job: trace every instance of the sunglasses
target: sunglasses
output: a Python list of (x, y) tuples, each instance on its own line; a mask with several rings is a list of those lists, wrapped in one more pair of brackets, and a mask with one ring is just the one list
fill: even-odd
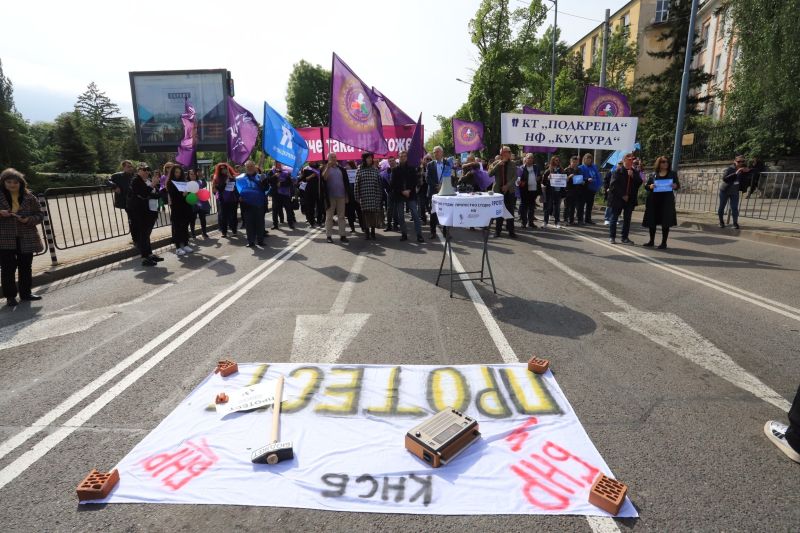
[(742, 160), (736, 160), (735, 163), (739, 164), (743, 164), (746, 162)]

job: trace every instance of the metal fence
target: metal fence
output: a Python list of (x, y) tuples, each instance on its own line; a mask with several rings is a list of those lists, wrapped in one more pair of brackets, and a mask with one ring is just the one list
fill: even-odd
[[(738, 216), (742, 217), (800, 224), (800, 172), (766, 172), (761, 174), (757, 184), (750, 188), (741, 190)], [(676, 194), (676, 207), (685, 210), (717, 213), (719, 205), (719, 189), (721, 182), (721, 172), (717, 170), (687, 170), (680, 173), (681, 188)]]
[[(56, 264), (56, 249), (63, 250), (127, 235), (130, 231), (126, 211), (114, 207), (114, 189), (107, 186), (83, 186), (79, 187), (49, 188), (39, 198), (44, 217), (41, 229), (46, 247), (38, 256), (50, 251), (52, 264)], [(159, 212), (155, 228), (170, 225), (170, 207), (167, 205)], [(210, 201), (212, 214), (217, 212), (216, 201), (212, 194)]]

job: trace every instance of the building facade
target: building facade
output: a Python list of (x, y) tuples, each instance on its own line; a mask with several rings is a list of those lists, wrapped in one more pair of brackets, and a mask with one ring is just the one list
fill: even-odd
[[(724, 0), (703, 0), (698, 9), (696, 34), (702, 45), (701, 51), (693, 58), (693, 66), (711, 74), (714, 79), (698, 90), (699, 96), (714, 95), (714, 99), (703, 105), (702, 112), (717, 119), (725, 115), (725, 95), (731, 87), (734, 66), (739, 55), (739, 49), (732, 31), (733, 22), (724, 5)], [(666, 60), (651, 57), (647, 51), (662, 51), (668, 43), (658, 42), (662, 27), (669, 17), (670, 0), (632, 0), (610, 16), (610, 35), (621, 26), (628, 28), (629, 41), (637, 46), (637, 60), (635, 68), (627, 74), (627, 86), (632, 86), (634, 82), (642, 77), (662, 72), (667, 65)], [(594, 62), (600, 60), (603, 24), (600, 24), (569, 48), (568, 53), (578, 55), (585, 71), (591, 68)]]

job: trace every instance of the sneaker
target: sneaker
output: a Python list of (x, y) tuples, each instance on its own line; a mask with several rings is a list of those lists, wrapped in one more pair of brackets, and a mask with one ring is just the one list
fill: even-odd
[[(175, 254), (178, 256), (182, 256), (186, 255), (186, 253), (183, 248), (178, 248), (175, 250)], [(154, 260), (153, 263), (155, 263)], [(148, 260), (149, 262), (149, 259)]]
[(194, 250), (194, 249), (187, 245), (188, 246), (183, 247), (183, 251), (188, 254), (188, 253), (192, 253)]
[(561, 229), (561, 227), (559, 223), (556, 223), (555, 228), (557, 229)]
[(333, 243), (333, 240), (331, 236), (328, 236), (327, 239), (326, 239), (328, 243)]
[(606, 220), (604, 222), (605, 227), (606, 226), (610, 225), (610, 221)]
[(764, 432), (771, 442), (776, 445), (776, 447), (794, 462), (800, 463), (800, 454), (790, 446), (785, 437), (785, 433), (788, 428), (788, 426), (777, 421), (770, 420), (765, 423)]
[(608, 242), (611, 244), (616, 244), (616, 240), (613, 238), (609, 238)]
[(627, 238), (623, 238), (621, 242), (624, 244), (630, 245), (634, 245), (634, 242)]

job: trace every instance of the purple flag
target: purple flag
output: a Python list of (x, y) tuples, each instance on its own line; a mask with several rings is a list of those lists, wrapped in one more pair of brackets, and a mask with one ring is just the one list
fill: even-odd
[[(557, 148), (553, 147), (533, 146), (524, 146), (522, 150), (526, 153), (553, 153), (557, 151)], [(533, 108), (529, 106), (525, 105), (523, 108), (523, 114), (549, 114), (537, 109)]]
[(243, 164), (248, 158), (256, 144), (259, 131), (259, 126), (253, 114), (241, 106), (231, 97), (227, 97), (228, 126), (227, 129), (227, 147), (228, 159), (232, 161), (237, 165)]
[(453, 136), (456, 153), (476, 151), (483, 149), (484, 145), (482, 140), (484, 129), (482, 122), (469, 122), (453, 118), (452, 123)]
[(384, 95), (373, 86), (372, 90), (376, 98), (375, 103), (379, 110), (381, 115), (382, 126), (392, 126), (390, 125), (400, 126), (414, 124), (415, 122)]
[(482, 168), (473, 171), (476, 177), (477, 183), (481, 191), (485, 191), (489, 186), (493, 184), (494, 180), (487, 171)]
[(616, 91), (609, 89), (590, 85), (586, 87), (583, 115), (587, 116), (626, 117), (630, 116), (630, 108), (626, 96)]
[(422, 119), (422, 113), (420, 113), (419, 118), (416, 124), (407, 155), (408, 157), (408, 164), (411, 166), (419, 166), (425, 154), (424, 142), (422, 133), (423, 129), (421, 121)]
[(185, 98), (185, 111), (181, 116), (181, 120), (183, 124), (184, 131), (184, 135), (178, 147), (176, 162), (185, 167), (189, 166), (194, 162), (196, 145), (195, 118), (196, 113), (194, 106)]
[(380, 112), (376, 104), (377, 97), (345, 63), (334, 53), (332, 61), (332, 88), (329, 132), (330, 138), (337, 140), (354, 147), (380, 154), (390, 151), (383, 135)]

